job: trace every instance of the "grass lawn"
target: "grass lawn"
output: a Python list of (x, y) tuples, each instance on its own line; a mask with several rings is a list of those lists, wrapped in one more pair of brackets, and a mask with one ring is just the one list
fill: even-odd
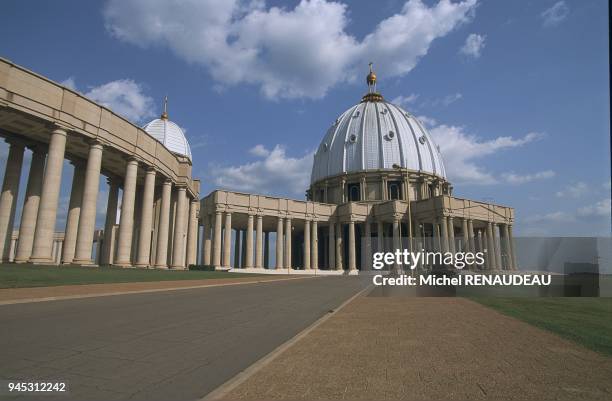
[(32, 287), (67, 285), (110, 283), (139, 282), (185, 280), (214, 279), (220, 278), (256, 276), (257, 274), (197, 271), (154, 270), (110, 267), (50, 266), (40, 266), (4, 264), (0, 266), (0, 288), (9, 288)]
[(579, 297), (523, 298), (496, 298), (492, 297), (482, 298), (473, 298), (473, 300), (497, 310), (505, 314), (519, 319), (536, 326), (550, 331), (600, 353), (612, 356), (612, 298)]

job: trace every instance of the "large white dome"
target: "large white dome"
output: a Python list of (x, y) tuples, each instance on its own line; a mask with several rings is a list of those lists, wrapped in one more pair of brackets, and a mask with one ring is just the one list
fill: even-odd
[(393, 169), (394, 165), (411, 170), (429, 173), (446, 179), (445, 169), (439, 148), (433, 141), (429, 133), (420, 121), (397, 105), (384, 101), (380, 95), (376, 94), (372, 96), (365, 96), (363, 101), (343, 112), (329, 129), (315, 153), (311, 179), (311, 183), (339, 174), (382, 169)]
[(192, 156), (189, 144), (182, 130), (179, 126), (162, 115), (162, 118), (156, 119), (143, 126), (143, 129), (150, 135), (159, 141), (169, 150), (173, 152), (187, 157), (192, 161)]

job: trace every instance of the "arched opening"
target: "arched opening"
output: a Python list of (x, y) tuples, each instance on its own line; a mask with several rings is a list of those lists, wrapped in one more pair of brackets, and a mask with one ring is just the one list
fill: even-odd
[(348, 185), (348, 197), (349, 201), (353, 202), (362, 200), (361, 199), (360, 194), (360, 184), (358, 183), (353, 183)]

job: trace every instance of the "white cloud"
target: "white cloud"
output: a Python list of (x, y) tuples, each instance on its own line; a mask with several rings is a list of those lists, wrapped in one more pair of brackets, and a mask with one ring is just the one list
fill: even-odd
[(510, 184), (522, 184), (531, 182), (539, 180), (551, 178), (555, 176), (555, 172), (551, 170), (546, 170), (544, 171), (521, 175), (513, 172), (505, 173), (501, 175), (504, 180), (505, 181)]
[(568, 211), (563, 211), (559, 210), (543, 214), (536, 214), (523, 218), (519, 226), (523, 235), (569, 235), (573, 236), (577, 235), (590, 236), (610, 236), (611, 202), (610, 197), (592, 204)]
[(562, 190), (556, 192), (555, 196), (561, 198), (579, 198), (587, 194), (589, 189), (588, 185), (584, 182), (578, 182), (573, 184), (568, 185)]
[(322, 0), (303, 0), (293, 8), (266, 7), (263, 2), (248, 2), (236, 0), (211, 0), (184, 2), (164, 0), (109, 0), (104, 7), (104, 17), (107, 30), (121, 40), (143, 47), (159, 45), (167, 47), (187, 62), (203, 65), (220, 85), (246, 83), (258, 85), (267, 98), (320, 98), (337, 83), (352, 81), (363, 73), (369, 61), (374, 61), (378, 74), (385, 77), (402, 76), (411, 71), (422, 56), (426, 55), (432, 42), (438, 38), (443, 37), (458, 26), (471, 20), (478, 0), (453, 1), (442, 0), (430, 8), (420, 0), (408, 0), (399, 12), (379, 22), (373, 31), (360, 40), (345, 31), (349, 22), (347, 4)]
[(217, 187), (227, 189), (285, 196), (296, 196), (303, 197), (305, 191), (308, 187), (312, 166), (314, 152), (310, 152), (302, 157), (293, 157), (287, 156), (285, 148), (281, 145), (277, 145), (271, 150), (267, 149), (262, 145), (257, 145), (248, 152), (257, 157), (256, 161), (236, 166), (212, 166), (210, 173), (210, 178)]
[(454, 93), (456, 94), (451, 94), (446, 96), (442, 99), (439, 101), (442, 105), (447, 106), (463, 98), (463, 95), (460, 93)]
[(502, 150), (519, 147), (542, 138), (543, 134), (535, 133), (530, 133), (520, 138), (515, 138), (507, 136), (498, 137), (491, 140), (484, 140), (466, 132), (463, 127), (442, 125), (430, 127), (430, 131), (435, 141), (440, 147), (449, 177), (454, 183), (475, 184), (497, 184), (500, 180), (494, 174), (476, 163), (478, 159), (492, 155)]
[(486, 37), (487, 36), (473, 33), (466, 38), (465, 44), (459, 49), (460, 53), (470, 57), (479, 58), (483, 49), (485, 46)]
[(419, 95), (417, 94), (409, 94), (411, 95), (404, 96), (402, 95), (398, 96), (391, 100), (391, 103), (399, 105), (404, 107), (415, 102), (418, 99)]
[(87, 97), (107, 107), (118, 114), (133, 122), (141, 122), (145, 119), (153, 116), (154, 102), (152, 98), (144, 94), (142, 85), (141, 85), (130, 79), (115, 80), (93, 88), (83, 94)]
[(525, 218), (524, 221), (527, 223), (562, 223), (571, 222), (575, 221), (575, 216), (569, 213), (560, 211), (551, 212), (550, 213), (533, 215)]
[(109, 82), (95, 87), (91, 87), (85, 92), (78, 89), (75, 78), (72, 76), (61, 82), (61, 84), (75, 91), (79, 91), (86, 97), (110, 109), (114, 112), (133, 122), (138, 123), (143, 122), (145, 119), (153, 116), (154, 104), (154, 100), (149, 96), (145, 94), (143, 85), (136, 82), (130, 79), (122, 79)]
[(429, 128), (433, 127), (437, 124), (437, 120), (436, 120), (433, 118), (426, 116), (418, 116), (417, 119), (427, 127)]
[(569, 13), (569, 8), (565, 1), (558, 1), (552, 6), (541, 13), (541, 17), (543, 21), (543, 25), (546, 27), (550, 27), (558, 25), (568, 17)]
[(594, 204), (583, 207), (578, 209), (577, 214), (580, 217), (608, 217), (608, 221), (610, 216), (612, 207), (610, 198), (606, 198)]
[(65, 81), (60, 82), (60, 84), (68, 88), (73, 90), (77, 90), (76, 87), (76, 83), (75, 78), (71, 76), (64, 80)]
[(262, 145), (263, 144), (258, 144), (249, 150), (249, 153), (255, 156), (264, 158), (267, 157), (270, 153), (271, 152)]

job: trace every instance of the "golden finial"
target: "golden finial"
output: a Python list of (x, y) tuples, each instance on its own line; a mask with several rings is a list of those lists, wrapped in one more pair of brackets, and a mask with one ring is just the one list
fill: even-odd
[(164, 98), (164, 107), (163, 112), (161, 115), (161, 119), (164, 120), (168, 120), (167, 106), (168, 98), (166, 95)]
[(369, 73), (366, 78), (366, 80), (368, 87), (368, 93), (362, 97), (362, 102), (373, 102), (384, 101), (382, 95), (376, 92), (376, 84), (377, 78), (375, 73), (373, 70), (373, 64), (371, 61), (369, 64)]
[(372, 89), (373, 88), (375, 92), (376, 78), (377, 80), (376, 75), (373, 70), (373, 64), (371, 61), (369, 64), (369, 73), (366, 78), (367, 85)]

